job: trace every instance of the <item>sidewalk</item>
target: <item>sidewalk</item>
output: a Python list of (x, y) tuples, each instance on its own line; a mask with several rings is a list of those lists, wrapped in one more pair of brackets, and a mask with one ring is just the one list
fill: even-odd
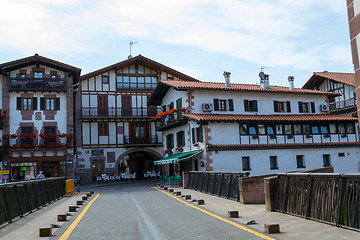
[[(89, 201), (95, 197), (96, 193), (91, 196), (78, 210), (77, 212), (69, 212), (69, 206), (76, 206), (76, 202), (82, 200), (82, 196), (86, 196), (86, 193), (81, 192), (77, 195), (73, 195), (73, 197), (65, 197), (44, 207), (13, 222), (0, 228), (0, 240), (19, 240), (50, 239), (45, 237), (39, 237), (39, 228), (50, 227), (50, 224), (55, 224), (61, 226), (65, 224), (69, 225), (69, 223), (76, 219), (76, 218)], [(57, 222), (57, 215), (66, 213), (74, 214), (72, 216), (68, 216), (68, 221), (64, 222)], [(56, 230), (59, 228), (52, 228), (52, 236), (56, 235)]]
[[(205, 205), (198, 205), (194, 203), (198, 207), (205, 209), (222, 217), (227, 218), (228, 211), (239, 211), (239, 218), (232, 218), (229, 220), (236, 222), (256, 231), (264, 234), (264, 223), (271, 224), (273, 223), (280, 224), (280, 234), (270, 234), (271, 237), (287, 240), (308, 240), (312, 239), (316, 240), (323, 239), (330, 240), (349, 239), (360, 239), (360, 232), (353, 231), (323, 223), (298, 217), (276, 212), (270, 212), (265, 210), (265, 205), (259, 204), (247, 204), (245, 205), (235, 201), (211, 195), (188, 189), (184, 189), (180, 187), (170, 187), (175, 189), (175, 191), (181, 191), (181, 195), (191, 195), (191, 199), (205, 199)], [(258, 223), (254, 225), (245, 225), (244, 222), (252, 219), (253, 219)], [(191, 203), (191, 200), (184, 200)]]

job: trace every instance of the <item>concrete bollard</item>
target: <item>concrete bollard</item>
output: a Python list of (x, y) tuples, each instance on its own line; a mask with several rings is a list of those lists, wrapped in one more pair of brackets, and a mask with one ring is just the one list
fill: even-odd
[(90, 194), (94, 194), (94, 191), (92, 190), (91, 189)]
[(69, 212), (76, 212), (78, 207), (76, 206), (69, 206)]
[(88, 196), (86, 197), (91, 197), (93, 195), (90, 193), (85, 194)]
[(228, 217), (231, 218), (238, 218), (239, 216), (239, 211), (228, 211)]
[(191, 195), (185, 195), (185, 199), (191, 199)]
[(169, 192), (174, 192), (174, 189), (169, 189)]
[(46, 228), (39, 228), (39, 237), (48, 237), (52, 235), (52, 231), (50, 227)]
[(57, 215), (57, 221), (67, 221), (67, 215), (59, 214), (61, 215)]
[(264, 224), (265, 233), (271, 234), (274, 233), (280, 233), (280, 228), (279, 224)]
[(176, 194), (176, 195), (180, 196), (181, 195), (181, 191), (177, 191)]
[(77, 205), (83, 205), (83, 201), (77, 201)]
[(164, 188), (164, 185), (159, 186), (162, 188)]
[(89, 199), (88, 198), (87, 196), (82, 196), (82, 200), (84, 201)]
[(164, 186), (164, 190), (168, 190), (168, 187), (166, 186)]
[(198, 205), (204, 205), (205, 203), (206, 202), (202, 199), (198, 199), (198, 201), (197, 199)]

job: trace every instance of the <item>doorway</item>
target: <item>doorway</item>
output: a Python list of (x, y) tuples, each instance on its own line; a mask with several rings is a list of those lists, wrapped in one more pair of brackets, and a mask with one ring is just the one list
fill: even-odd
[(104, 173), (104, 161), (102, 160), (92, 160), (92, 180), (95, 181), (97, 177)]

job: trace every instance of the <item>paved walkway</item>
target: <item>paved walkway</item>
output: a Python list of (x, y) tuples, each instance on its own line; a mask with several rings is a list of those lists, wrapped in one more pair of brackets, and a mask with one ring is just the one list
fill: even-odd
[[(192, 195), (192, 199), (205, 199), (205, 205), (200, 206), (194, 203), (197, 206), (222, 217), (227, 218), (227, 212), (230, 211), (238, 210), (240, 214), (240, 218), (232, 218), (231, 221), (242, 224), (246, 221), (253, 219), (258, 223), (254, 225), (245, 226), (260, 233), (264, 233), (264, 223), (276, 223), (280, 224), (281, 234), (271, 234), (271, 237), (287, 240), (306, 239), (325, 239), (329, 240), (348, 239), (360, 239), (360, 232), (353, 231), (318, 222), (280, 213), (266, 211), (264, 205), (244, 205), (234, 201), (187, 189), (175, 188), (177, 191), (181, 191), (183, 195), (188, 194)], [(63, 198), (51, 204), (12, 223), (0, 228), (0, 240), (17, 240), (40, 239), (49, 239), (47, 238), (39, 238), (39, 227), (48, 227), (52, 223), (62, 226), (61, 230), (57, 234), (57, 229), (53, 229), (53, 235), (58, 239), (63, 231), (68, 228), (71, 223), (75, 220), (84, 207), (83, 205), (73, 216), (68, 217), (68, 221), (64, 223), (57, 222), (57, 215), (68, 212), (68, 207), (76, 204), (76, 200), (81, 200), (81, 196), (86, 195), (83, 193), (70, 198)], [(85, 203), (87, 204), (96, 194), (98, 188), (90, 187), (80, 189), (85, 192), (90, 189), (95, 189), (95, 194)], [(159, 191), (158, 194), (165, 194)], [(192, 201), (185, 200), (189, 203)]]
[(228, 211), (239, 211), (240, 218), (231, 218), (232, 221), (242, 224), (247, 221), (253, 219), (258, 223), (254, 225), (247, 225), (247, 227), (261, 233), (264, 233), (264, 224), (275, 223), (280, 224), (280, 234), (271, 234), (272, 237), (280, 239), (289, 240), (305, 239), (309, 240), (311, 239), (315, 240), (324, 239), (329, 240), (350, 239), (348, 240), (360, 239), (360, 232), (358, 232), (337, 227), (327, 224), (281, 213), (275, 212), (270, 212), (265, 210), (265, 205), (261, 204), (241, 204), (238, 202), (188, 189), (178, 188), (173, 188), (177, 191), (181, 191), (182, 195), (188, 194), (191, 195), (192, 199), (205, 199), (205, 205), (197, 207), (203, 208), (223, 217), (227, 218)]

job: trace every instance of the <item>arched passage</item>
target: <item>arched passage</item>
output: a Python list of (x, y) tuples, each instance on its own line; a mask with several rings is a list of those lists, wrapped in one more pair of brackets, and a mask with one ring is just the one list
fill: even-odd
[(153, 150), (145, 148), (141, 148), (139, 149), (131, 149), (125, 152), (119, 156), (116, 162), (116, 164), (119, 173), (128, 171), (131, 173), (135, 173), (136, 171), (136, 178), (138, 179), (142, 179), (144, 175), (147, 171), (151, 171), (154, 170), (154, 166), (153, 161), (163, 158), (161, 154)]

